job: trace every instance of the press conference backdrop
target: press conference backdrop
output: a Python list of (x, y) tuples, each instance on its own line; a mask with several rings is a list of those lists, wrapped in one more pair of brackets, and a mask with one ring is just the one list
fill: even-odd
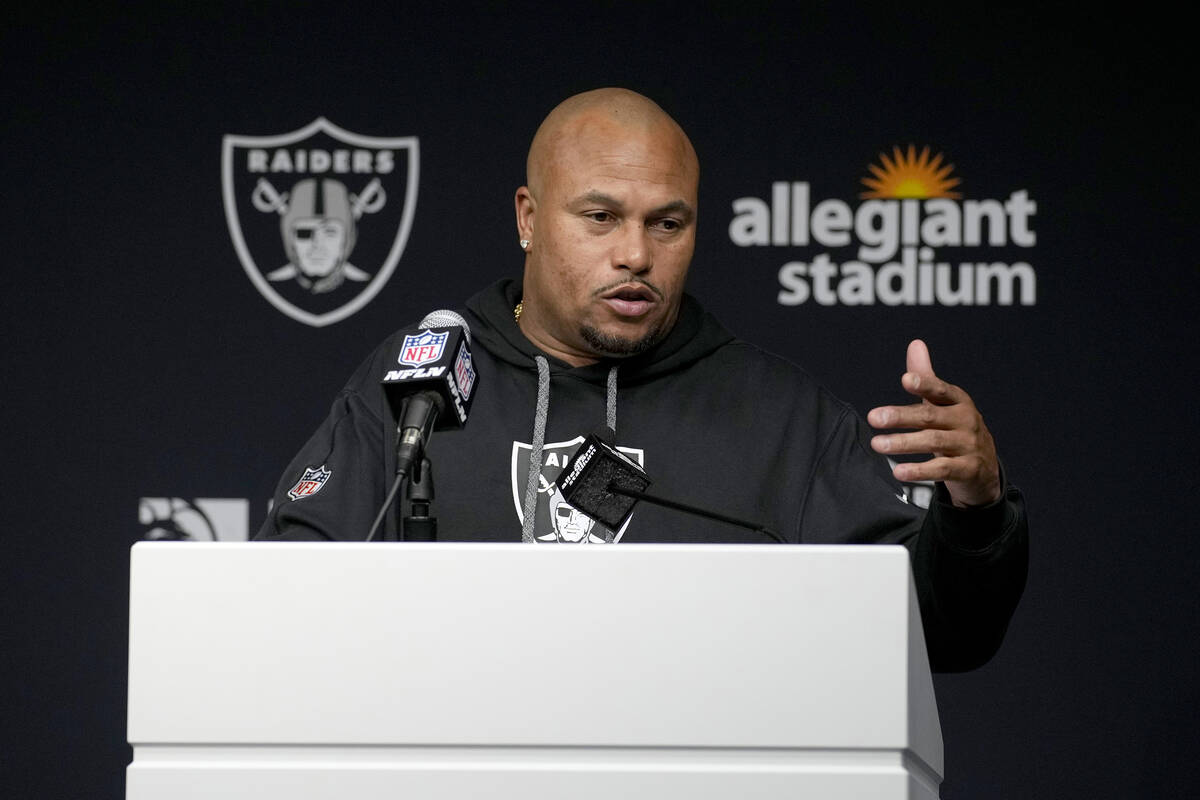
[[(798, 362), (860, 411), (905, 399), (898, 382), (909, 338), (925, 337), (938, 372), (972, 392), (996, 437), (1010, 479), (1026, 491), (1033, 528), (1031, 579), (1000, 654), (980, 671), (936, 679), (947, 752), (946, 798), (1174, 797), (1195, 793), (1198, 633), (1191, 503), (1196, 493), (1197, 280), (1195, 224), (1197, 120), (1189, 57), (1176, 21), (1139, 10), (1136, 20), (908, 5), (851, 10), (602, 3), (571, 11), (460, 6), (441, 14), (414, 6), (207, 5), (192, 9), (23, 9), (4, 29), (5, 396), (3, 603), (3, 794), (15, 797), (121, 797), (129, 750), (124, 740), (128, 547), (142, 537), (244, 540), (262, 522), (274, 482), (355, 366), (388, 333), (522, 268), (511, 204), (531, 135), (546, 112), (570, 93), (606, 85), (630, 86), (658, 100), (692, 136), (702, 164), (698, 244), (689, 287), (733, 332)], [(285, 238), (284, 222), (332, 219)]]

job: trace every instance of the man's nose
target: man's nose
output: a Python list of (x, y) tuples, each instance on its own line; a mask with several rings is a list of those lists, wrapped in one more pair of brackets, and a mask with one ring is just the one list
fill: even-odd
[(621, 230), (614, 254), (614, 267), (618, 269), (627, 269), (636, 274), (641, 274), (650, 270), (653, 265), (653, 253), (648, 231), (644, 224), (631, 224), (627, 225)]

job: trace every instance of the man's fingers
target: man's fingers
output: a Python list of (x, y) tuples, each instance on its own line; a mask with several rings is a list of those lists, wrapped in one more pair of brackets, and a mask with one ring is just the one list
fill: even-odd
[(901, 383), (903, 388), (910, 393), (921, 397), (936, 405), (948, 405), (969, 400), (969, 396), (960, 388), (941, 379), (931, 373), (926, 375), (909, 371), (902, 375)]
[(962, 401), (966, 394), (961, 389), (938, 378), (932, 367), (931, 358), (927, 345), (919, 338), (909, 342), (906, 358), (906, 371), (901, 380), (903, 388), (910, 393), (924, 398), (940, 406)]
[(933, 429), (914, 432), (879, 435), (872, 438), (871, 445), (874, 451), (891, 455), (906, 454), (931, 454), (955, 456), (972, 451), (976, 440), (961, 431), (955, 430), (939, 430)]
[(908, 462), (897, 464), (893, 469), (893, 475), (898, 481), (905, 482), (928, 481), (962, 481), (978, 479), (982, 466), (979, 457), (937, 457), (923, 462)]
[(928, 347), (922, 340), (917, 339), (910, 342), (907, 349), (906, 362), (906, 372), (915, 373), (922, 375), (934, 375)]
[(898, 428), (929, 429), (949, 429), (969, 424), (966, 414), (957, 404), (947, 405), (936, 405), (932, 403), (920, 403), (906, 406), (885, 406), (872, 409), (867, 416), (867, 422), (877, 429)]

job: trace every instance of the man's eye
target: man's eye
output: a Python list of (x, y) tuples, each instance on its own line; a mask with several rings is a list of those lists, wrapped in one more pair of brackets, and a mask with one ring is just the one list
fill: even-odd
[(611, 213), (604, 211), (597, 211), (586, 214), (592, 220), (599, 223), (606, 223), (612, 221), (613, 217)]
[(657, 221), (656, 226), (660, 229), (667, 232), (673, 232), (678, 230), (682, 227), (679, 221), (671, 218), (667, 218)]

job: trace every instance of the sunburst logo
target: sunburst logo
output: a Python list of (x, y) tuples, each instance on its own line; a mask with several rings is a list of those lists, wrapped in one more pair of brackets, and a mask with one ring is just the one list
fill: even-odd
[(961, 183), (960, 178), (950, 176), (954, 169), (954, 164), (943, 164), (944, 157), (942, 153), (931, 156), (929, 146), (924, 147), (918, 155), (915, 146), (910, 144), (906, 152), (902, 152), (899, 146), (894, 146), (891, 159), (885, 152), (879, 155), (880, 164), (869, 164), (868, 168), (874, 177), (863, 177), (860, 182), (872, 191), (859, 193), (862, 199), (916, 199), (940, 198), (959, 199), (962, 193), (949, 191)]

